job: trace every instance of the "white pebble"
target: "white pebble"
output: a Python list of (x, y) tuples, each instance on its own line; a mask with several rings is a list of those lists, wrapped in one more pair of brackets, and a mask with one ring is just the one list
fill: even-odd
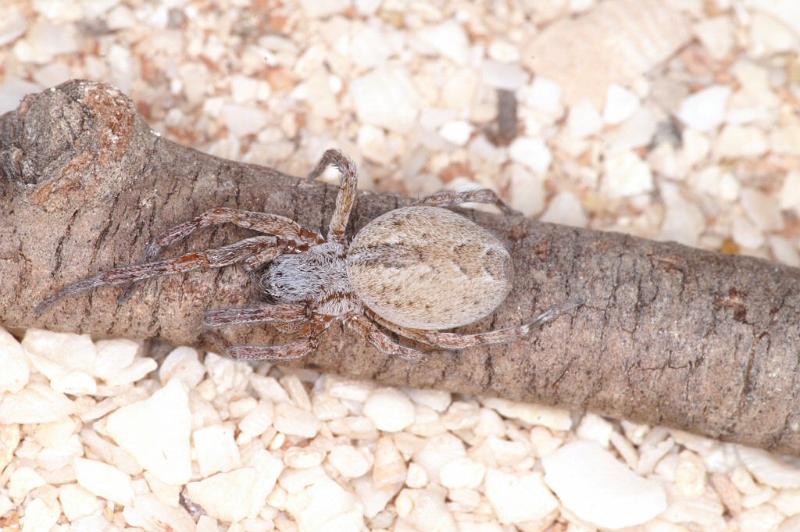
[(483, 401), (486, 407), (494, 409), (506, 418), (517, 419), (533, 425), (538, 425), (546, 427), (552, 430), (563, 431), (569, 430), (572, 425), (572, 419), (569, 411), (562, 409), (548, 406), (529, 403), (511, 401), (497, 398), (488, 398)]
[(740, 458), (749, 471), (763, 484), (777, 488), (800, 488), (800, 467), (792, 465), (783, 461), (763, 450), (742, 446), (736, 446), (737, 453)]
[(545, 211), (540, 218), (541, 222), (555, 223), (579, 227), (586, 227), (588, 223), (588, 219), (579, 198), (573, 193), (569, 191), (561, 191), (554, 196), (550, 201)]
[[(406, 531), (415, 530), (434, 530), (440, 532), (456, 532), (461, 530), (457, 525), (445, 502), (443, 494), (430, 489), (425, 490), (407, 489), (398, 494), (395, 505), (398, 515), (408, 522)], [(403, 529), (397, 528), (398, 532)]]
[(45, 480), (42, 477), (34, 468), (26, 466), (22, 466), (10, 473), (7, 483), (8, 494), (15, 500), (21, 500), (31, 491), (46, 484)]
[(768, 148), (767, 139), (763, 131), (755, 127), (748, 126), (729, 125), (724, 127), (717, 139), (714, 146), (714, 150), (717, 157), (724, 159), (728, 158), (755, 157), (762, 155), (767, 152)]
[(797, 157), (800, 156), (800, 124), (793, 124), (788, 126), (775, 128), (770, 133), (769, 144), (773, 152)]
[(750, 48), (755, 57), (785, 52), (797, 49), (800, 39), (791, 29), (771, 16), (758, 11), (752, 14), (752, 20), (750, 24)]
[(95, 346), (88, 335), (79, 335), (68, 333), (59, 333), (36, 329), (28, 329), (22, 341), (22, 345), (28, 353), (40, 356), (66, 370), (80, 371), (86, 373), (92, 373), (97, 355)]
[(54, 391), (48, 386), (41, 383), (29, 383), (27, 387), (16, 393), (6, 395), (0, 402), (0, 424), (21, 423), (45, 423), (57, 421), (73, 413), (75, 409), (74, 405), (64, 394)]
[(421, 488), (427, 485), (429, 481), (429, 477), (425, 469), (416, 463), (410, 463), (407, 469), (405, 481), (405, 485), (411, 488)]
[(345, 478), (356, 478), (365, 474), (370, 469), (370, 463), (361, 451), (349, 445), (338, 445), (331, 450), (328, 457), (331, 465)]
[(320, 428), (321, 423), (312, 412), (306, 411), (287, 403), (279, 403), (274, 410), (274, 426), (278, 431), (287, 435), (311, 438), (317, 434)]
[(446, 464), (440, 469), (439, 474), (440, 480), (442, 485), (450, 489), (469, 488), (477, 488), (483, 480), (486, 469), (484, 465), (469, 458), (463, 457), (451, 461)]
[(784, 264), (795, 267), (800, 267), (800, 253), (797, 242), (788, 239), (781, 236), (771, 235), (768, 239), (770, 249), (777, 260)]
[(794, 211), (796, 215), (800, 215), (800, 171), (792, 171), (786, 175), (780, 193), (780, 205), (781, 209), (790, 209)]
[(665, 491), (659, 483), (639, 477), (607, 451), (594, 442), (575, 441), (565, 445), (542, 459), (545, 472), (545, 482), (556, 494), (567, 509), (581, 519), (601, 528), (622, 528), (640, 525), (657, 516), (667, 508)]
[(324, 462), (325, 454), (322, 450), (310, 448), (293, 447), (284, 452), (283, 460), (286, 466), (297, 469), (309, 468), (318, 466)]
[(489, 57), (497, 61), (507, 63), (513, 63), (519, 61), (520, 57), (520, 52), (517, 46), (503, 39), (495, 39), (490, 43), (488, 50)]
[(261, 435), (272, 425), (274, 416), (274, 408), (272, 403), (268, 401), (260, 401), (256, 407), (251, 410), (243, 417), (239, 423), (240, 434), (237, 441), (241, 444), (244, 444)]
[(185, 346), (174, 348), (161, 363), (158, 374), (161, 384), (164, 385), (174, 378), (182, 380), (187, 387), (192, 388), (198, 385), (202, 380), (205, 374), (205, 367), (200, 363), (198, 353), (195, 349)]
[(137, 494), (132, 505), (124, 507), (123, 515), (127, 524), (145, 530), (160, 530), (173, 531), (196, 530), (194, 521), (185, 508), (166, 504), (153, 495), (148, 494)]
[(306, 15), (311, 18), (320, 18), (327, 17), (334, 14), (342, 12), (349, 8), (351, 4), (351, 0), (299, 0), (302, 8)]
[(469, 140), (474, 128), (469, 122), (462, 120), (453, 120), (445, 123), (439, 130), (439, 135), (449, 142), (457, 146), (464, 146)]
[(0, 393), (7, 392), (16, 393), (23, 389), (28, 382), (30, 374), (28, 363), (21, 345), (12, 335), (0, 326)]
[(437, 412), (444, 412), (448, 408), (452, 401), (451, 393), (445, 390), (424, 389), (410, 388), (405, 388), (404, 391), (409, 398), (416, 403), (430, 408)]
[(640, 103), (639, 97), (634, 93), (626, 88), (616, 84), (611, 84), (608, 89), (605, 106), (603, 112), (603, 121), (609, 125), (616, 125), (624, 122), (634, 115), (635, 112), (639, 109)]
[(220, 473), (196, 482), (189, 482), (186, 486), (189, 499), (201, 506), (206, 513), (220, 520), (232, 522), (239, 521), (247, 517), (255, 517), (263, 506), (264, 500), (255, 497), (254, 489), (258, 481), (258, 471), (254, 468), (246, 467), (224, 473)]
[(426, 27), (418, 31), (417, 36), (421, 43), (429, 47), (438, 54), (458, 64), (463, 64), (467, 62), (469, 51), (469, 41), (462, 25), (454, 20), (450, 20), (439, 25)]
[(745, 187), (741, 192), (741, 203), (745, 212), (750, 219), (758, 228), (764, 231), (773, 231), (782, 229), (784, 225), (780, 210), (776, 208), (774, 199), (770, 196), (754, 188)]
[(340, 486), (328, 477), (322, 476), (299, 492), (289, 494), (286, 501), (286, 511), (294, 517), (300, 530), (312, 532), (331, 530), (362, 530), (364, 526), (363, 519), (363, 511), (354, 495)]
[(484, 60), (482, 66), (481, 72), (484, 83), (494, 88), (514, 91), (527, 84), (530, 76), (524, 69), (517, 64), (506, 63), (490, 60)]
[(364, 124), (359, 129), (357, 139), (357, 145), (362, 155), (367, 159), (383, 164), (389, 164), (392, 158), (392, 152), (387, 141), (386, 135), (383, 129), (369, 124)]
[(3, 20), (0, 23), (0, 46), (8, 44), (14, 41), (25, 33), (28, 25), (26, 18), (19, 6), (5, 8)]
[(22, 532), (33, 532), (48, 531), (56, 525), (61, 512), (58, 504), (53, 502), (49, 504), (45, 502), (42, 498), (35, 498), (25, 503), (24, 515), (22, 521)]
[(731, 230), (733, 240), (739, 245), (745, 248), (753, 250), (760, 248), (764, 243), (765, 237), (762, 231), (746, 218), (741, 216), (736, 216), (733, 220)]
[(96, 343), (97, 356), (95, 361), (93, 375), (104, 380), (117, 374), (124, 368), (128, 367), (133, 363), (140, 348), (139, 344), (130, 340), (120, 339), (114, 339), (112, 340), (101, 340)]
[(382, 66), (365, 75), (354, 80), (350, 87), (351, 98), (355, 106), (358, 118), (360, 122), (386, 128), (401, 133), (406, 133), (415, 126), (421, 103), (420, 98), (412, 82), (404, 70)]
[(187, 390), (180, 380), (172, 380), (156, 392), (150, 398), (121, 408), (108, 416), (106, 428), (110, 436), (125, 450), (135, 457), (139, 464), (163, 482), (170, 484), (184, 484), (191, 478), (190, 438), (191, 420)]
[(133, 485), (129, 475), (112, 466), (99, 461), (80, 458), (75, 458), (73, 466), (78, 484), (93, 494), (121, 505), (131, 504), (134, 494)]
[(368, 397), (364, 406), (364, 415), (370, 419), (378, 429), (387, 432), (399, 432), (413, 423), (415, 418), (415, 409), (413, 404), (407, 396), (398, 390), (391, 388), (383, 388), (373, 391)]
[(602, 446), (607, 448), (609, 444), (609, 437), (614, 430), (613, 425), (600, 416), (592, 413), (586, 413), (583, 417), (576, 430), (576, 435), (582, 439), (594, 441)]
[(611, 197), (618, 198), (632, 196), (652, 191), (654, 187), (653, 177), (649, 165), (644, 161), (633, 151), (628, 150), (608, 155), (604, 162), (604, 179), (603, 183), (604, 191)]
[(527, 137), (517, 137), (509, 147), (509, 155), (512, 160), (521, 164), (527, 167), (535, 173), (540, 175), (546, 173), (552, 161), (552, 155), (550, 150), (543, 140), (539, 138)]
[(425, 440), (423, 447), (414, 454), (414, 461), (424, 469), (431, 480), (438, 483), (440, 481), (439, 477), (439, 473), (442, 467), (449, 462), (458, 458), (462, 458), (466, 456), (464, 444), (460, 439), (449, 433), (446, 433), (441, 435)]
[(681, 103), (677, 116), (686, 125), (698, 131), (705, 132), (712, 131), (722, 124), (725, 118), (726, 107), (732, 91), (729, 86), (714, 85), (694, 93), (684, 99)]
[(194, 445), (194, 449), (201, 476), (206, 477), (218, 472), (226, 472), (241, 466), (241, 461), (238, 447), (234, 439), (233, 427), (225, 425), (212, 425), (194, 431), (192, 438)]
[(541, 473), (509, 473), (494, 469), (488, 469), (484, 485), (484, 491), (501, 523), (506, 524), (520, 523), (528, 521), (539, 521), (558, 509), (559, 504), (557, 500), (543, 482)]
[(231, 103), (227, 103), (222, 106), (220, 111), (224, 124), (233, 136), (240, 137), (258, 133), (271, 123), (273, 118), (269, 113), (254, 105), (246, 105)]
[(578, 139), (588, 137), (597, 133), (603, 128), (603, 119), (595, 106), (587, 100), (584, 100), (579, 103), (570, 107), (566, 125), (567, 130), (571, 136)]
[(64, 514), (70, 522), (93, 513), (101, 508), (101, 504), (95, 495), (91, 494), (85, 489), (77, 484), (66, 484), (59, 487), (58, 497)]
[(676, 185), (672, 183), (665, 182), (661, 183), (661, 194), (666, 210), (661, 226), (659, 237), (664, 240), (670, 240), (690, 246), (697, 246), (700, 235), (705, 228), (705, 216), (697, 205), (685, 199)]
[(536, 76), (525, 92), (525, 103), (534, 109), (546, 115), (552, 119), (558, 118), (563, 113), (564, 109), (561, 101), (562, 93), (560, 86), (554, 81), (541, 76)]
[(721, 60), (727, 57), (735, 44), (734, 31), (734, 27), (730, 17), (726, 15), (716, 17), (703, 20), (693, 27), (694, 32), (711, 57), (717, 60)]

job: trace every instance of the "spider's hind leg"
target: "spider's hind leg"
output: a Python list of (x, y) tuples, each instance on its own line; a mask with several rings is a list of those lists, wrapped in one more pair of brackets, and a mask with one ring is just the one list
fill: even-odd
[(476, 190), (459, 191), (445, 190), (432, 194), (418, 201), (415, 205), (422, 205), (440, 207), (451, 207), (466, 203), (476, 203), (493, 204), (505, 214), (510, 215), (520, 215), (521, 213), (512, 208), (493, 191), (489, 189), (478, 189)]

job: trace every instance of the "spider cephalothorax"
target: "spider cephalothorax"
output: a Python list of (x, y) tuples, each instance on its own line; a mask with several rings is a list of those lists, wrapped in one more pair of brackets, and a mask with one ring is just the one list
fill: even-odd
[[(341, 184), (327, 238), (279, 215), (222, 208), (214, 209), (173, 228), (148, 247), (146, 263), (109, 270), (69, 285), (37, 307), (40, 312), (64, 297), (102, 286), (134, 283), (152, 277), (242, 263), (249, 271), (260, 272), (259, 285), (270, 303), (250, 307), (217, 309), (206, 312), (205, 323), (213, 327), (250, 323), (294, 324), (301, 339), (287, 344), (272, 346), (243, 345), (228, 348), (232, 357), (254, 360), (289, 360), (299, 358), (316, 349), (321, 333), (339, 319), (384, 353), (414, 360), (422, 355), (421, 351), (396, 343), (383, 329), (431, 347), (449, 349), (508, 342), (521, 338), (575, 304), (551, 309), (525, 325), (476, 334), (459, 334), (440, 331), (470, 324), (492, 313), (501, 304), (512, 287), (513, 273), (510, 255), (501, 242), (487, 230), (444, 207), (470, 202), (496, 203), (503, 210), (509, 209), (489, 190), (437, 193), (414, 206), (392, 210), (369, 223), (348, 243), (344, 235), (356, 195), (357, 172), (354, 164), (337, 150), (328, 150), (310, 175), (313, 180), (331, 165), (341, 172)], [(155, 260), (163, 248), (185, 238), (199, 228), (228, 222), (263, 234), (219, 248), (190, 253), (173, 259)]]

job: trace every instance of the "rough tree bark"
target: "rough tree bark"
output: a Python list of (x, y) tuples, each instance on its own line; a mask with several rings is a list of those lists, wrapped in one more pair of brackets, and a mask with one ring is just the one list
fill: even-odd
[[(746, 257), (722, 255), (668, 243), (465, 211), (471, 217), (505, 239), (513, 253), (516, 275), (514, 290), (496, 315), (465, 330), (476, 330), (521, 323), (552, 305), (582, 296), (587, 304), (536, 332), (530, 340), (503, 346), (433, 354), (417, 365), (388, 358), (337, 326), (326, 333), (321, 348), (303, 362), (306, 366), (394, 385), (430, 387), (559, 405), (649, 423), (670, 425), (714, 437), (799, 454), (800, 270)], [(205, 309), (251, 302), (257, 297), (246, 274), (238, 267), (169, 277), (143, 283), (126, 305), (116, 305), (121, 288), (106, 288), (62, 302), (40, 318), (33, 315), (33, 306), (63, 285), (108, 267), (141, 261), (145, 244), (158, 233), (211, 207), (226, 206), (279, 213), (317, 230), (324, 229), (332, 211), (336, 188), (302, 181), (267, 168), (218, 159), (161, 138), (136, 113), (131, 101), (111, 86), (75, 80), (25, 99), (17, 111), (0, 116), (0, 323), (11, 328), (41, 327), (102, 337), (161, 338), (173, 343), (220, 349), (220, 338), (205, 332), (200, 320)], [(351, 229), (354, 233), (374, 216), (408, 202), (399, 196), (360, 194)], [(217, 245), (246, 235), (246, 231), (225, 227), (201, 232), (171, 253)], [(241, 327), (221, 332), (224, 341), (242, 343), (280, 341), (267, 327)]]

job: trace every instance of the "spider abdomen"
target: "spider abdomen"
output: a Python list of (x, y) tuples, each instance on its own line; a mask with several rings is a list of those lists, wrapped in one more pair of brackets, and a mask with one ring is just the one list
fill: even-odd
[(490, 314), (503, 302), (512, 286), (513, 271), (510, 255), (502, 243), (486, 229), (451, 211), (439, 207), (417, 206), (395, 209), (373, 220), (357, 234), (350, 245), (347, 257), (347, 274), (352, 288), (366, 306), (380, 316), (400, 326), (426, 330), (440, 330), (453, 328), (472, 323)]

